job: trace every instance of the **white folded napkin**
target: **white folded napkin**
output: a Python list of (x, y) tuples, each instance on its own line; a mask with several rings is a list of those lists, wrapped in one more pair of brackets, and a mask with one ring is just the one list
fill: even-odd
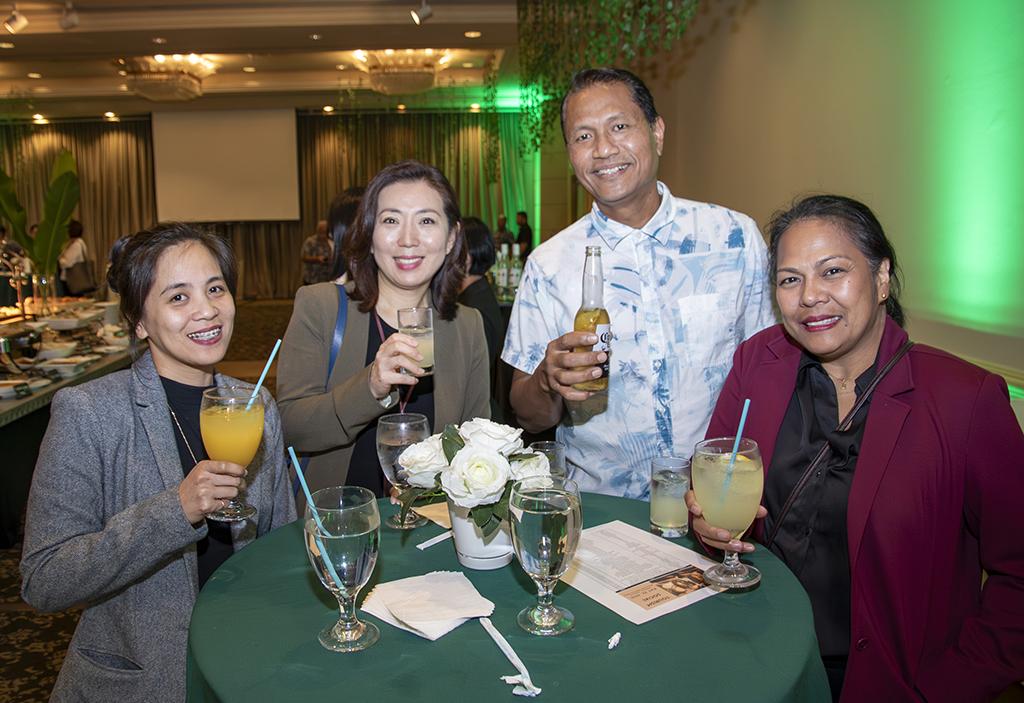
[(470, 581), (460, 572), (432, 572), (427, 574), (386, 583), (378, 584), (363, 602), (361, 609), (392, 625), (433, 641), (459, 626), (468, 619), (490, 615), (494, 609), (494, 604), (480, 595)]
[(541, 693), (542, 689), (533, 684), (528, 671), (522, 661), (508, 642), (494, 626), (487, 617), (480, 617), (480, 623), (498, 646), (502, 652), (518, 671), (520, 675), (509, 675), (499, 677), (507, 684), (514, 685), (513, 694), (518, 696), (535, 697)]

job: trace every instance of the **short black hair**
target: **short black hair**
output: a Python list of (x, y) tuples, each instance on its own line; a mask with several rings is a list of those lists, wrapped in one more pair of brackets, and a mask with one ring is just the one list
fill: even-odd
[(774, 213), (767, 229), (769, 237), (768, 253), (770, 281), (775, 282), (778, 262), (778, 249), (781, 238), (792, 226), (804, 220), (819, 219), (833, 223), (845, 234), (867, 260), (873, 273), (877, 273), (883, 260), (889, 260), (889, 294), (885, 302), (887, 314), (902, 327), (906, 319), (899, 301), (901, 289), (901, 273), (893, 246), (886, 236), (881, 224), (868, 206), (856, 200), (838, 195), (825, 194), (805, 197), (794, 202), (790, 208)]
[(328, 225), (328, 233), (333, 241), (333, 255), (330, 278), (335, 279), (348, 272), (347, 262), (342, 252), (346, 235), (349, 231), (355, 219), (358, 208), (365, 190), (364, 186), (354, 186), (346, 189), (337, 195), (330, 205), (327, 221)]
[(176, 245), (197, 242), (206, 247), (218, 264), (225, 282), (232, 296), (237, 292), (237, 265), (232, 249), (226, 240), (190, 224), (173, 222), (160, 224), (153, 228), (119, 238), (112, 247), (107, 278), (109, 288), (120, 295), (120, 310), (127, 323), (128, 331), (133, 347), (136, 341), (136, 328), (143, 315), (145, 302), (154, 283), (158, 261), (166, 250)]
[(523, 220), (528, 220), (528, 216), (526, 212), (524, 211), (519, 211), (516, 213), (517, 217), (521, 216), (525, 219)]
[(466, 240), (470, 261), (468, 273), (472, 275), (483, 275), (494, 265), (496, 258), (495, 246), (492, 234), (487, 225), (479, 218), (470, 216), (462, 218), (462, 230)]
[(628, 70), (610, 67), (588, 68), (576, 72), (571, 80), (570, 85), (561, 103), (561, 127), (564, 141), (568, 141), (566, 133), (566, 109), (569, 98), (587, 88), (600, 84), (604, 85), (618, 83), (625, 85), (629, 89), (634, 102), (641, 110), (648, 123), (652, 126), (659, 116), (655, 106), (653, 97), (645, 83), (637, 76)]
[(73, 219), (69, 221), (68, 228), (68, 232), (69, 238), (78, 238), (83, 236), (84, 230), (82, 223), (77, 220)]

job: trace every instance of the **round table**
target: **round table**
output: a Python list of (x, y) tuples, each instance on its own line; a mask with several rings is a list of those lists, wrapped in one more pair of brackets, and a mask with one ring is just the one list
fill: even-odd
[[(749, 593), (719, 594), (637, 627), (579, 592), (560, 583), (555, 599), (576, 614), (576, 628), (562, 637), (533, 637), (516, 626), (516, 613), (535, 599), (535, 589), (516, 561), (504, 568), (487, 572), (464, 570), (481, 595), (496, 603), (491, 619), (523, 660), (535, 684), (543, 689), (541, 701), (683, 700), (748, 703), (830, 700), (827, 680), (819, 658), (808, 597), (788, 569), (763, 548), (748, 557), (763, 573), (762, 585)], [(359, 617), (374, 621), (381, 630), (381, 641), (366, 651), (349, 654), (330, 653), (319, 645), (316, 633), (337, 618), (336, 602), (319, 583), (308, 562), (299, 521), (270, 533), (224, 562), (199, 594), (190, 623), (188, 694), (189, 701), (313, 701), (317, 700), (402, 701), (513, 700), (511, 688), (498, 677), (517, 673), (479, 623), (470, 620), (433, 643), (359, 612)], [(440, 570), (461, 571), (450, 540), (421, 551), (415, 545), (443, 531), (433, 525), (405, 533), (382, 528), (379, 560), (370, 584), (360, 593), (359, 603), (374, 584)], [(586, 493), (583, 498), (584, 527), (617, 519), (642, 528), (648, 527), (649, 503)], [(609, 651), (606, 642), (616, 632), (622, 633), (620, 646)], [(395, 506), (380, 502), (382, 517), (395, 512)]]

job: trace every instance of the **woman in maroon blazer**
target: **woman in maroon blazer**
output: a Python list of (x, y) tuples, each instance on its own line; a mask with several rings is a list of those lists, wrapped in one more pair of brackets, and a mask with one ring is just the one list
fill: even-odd
[[(783, 324), (764, 330), (739, 346), (706, 436), (734, 435), (745, 397), (752, 401), (744, 435), (759, 442), (766, 473), (764, 499), (753, 534), (760, 541), (777, 529), (771, 550), (789, 565), (810, 594), (821, 653), (835, 698), (844, 701), (987, 701), (1024, 676), (1024, 555), (1019, 516), (1024, 506), (1024, 437), (1011, 409), (1003, 379), (940, 350), (917, 344), (892, 367), (844, 432), (836, 429), (874, 377), (906, 343), (895, 255), (876, 218), (864, 204), (837, 196), (814, 196), (775, 216), (770, 226), (770, 265)], [(688, 497), (695, 533), (710, 547), (748, 552), (754, 547), (705, 522), (691, 491)], [(773, 522), (806, 468), (826, 441), (831, 448), (777, 525)]]

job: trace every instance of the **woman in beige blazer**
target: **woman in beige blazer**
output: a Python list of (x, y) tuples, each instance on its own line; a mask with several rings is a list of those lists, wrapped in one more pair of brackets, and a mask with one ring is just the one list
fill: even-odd
[[(412, 160), (385, 167), (369, 184), (342, 254), (347, 258), (352, 275), (342, 292), (334, 282), (300, 287), (281, 351), (277, 389), (286, 444), (312, 457), (306, 471), (311, 490), (332, 485), (362, 485), (383, 496), (385, 486), (376, 456), (376, 422), (383, 415), (400, 411), (424, 413), (438, 433), (448, 424), (490, 415), (487, 349), (480, 313), (455, 302), (464, 273), (465, 247), (457, 202), (450, 184), (436, 168)], [(433, 308), (435, 363), (432, 376), (421, 368), (422, 357), (413, 338), (397, 332), (397, 309), (428, 306)], [(330, 361), (341, 303), (346, 304), (342, 342), (332, 369)]]

